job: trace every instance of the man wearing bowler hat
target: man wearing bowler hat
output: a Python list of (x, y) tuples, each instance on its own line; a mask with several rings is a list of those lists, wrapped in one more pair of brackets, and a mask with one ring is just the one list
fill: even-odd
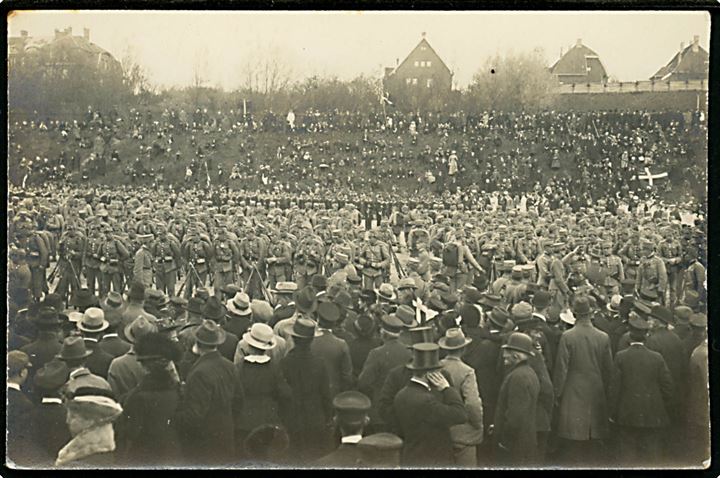
[(517, 332), (510, 335), (506, 344), (502, 345), (502, 359), (507, 371), (499, 391), (492, 434), (497, 447), (496, 454), (499, 463), (505, 465), (526, 465), (534, 463), (536, 459), (537, 438), (536, 431), (536, 415), (537, 403), (540, 386), (537, 376), (527, 361), (534, 355), (532, 339), (528, 335)]
[(330, 452), (328, 424), (332, 415), (332, 407), (328, 373), (324, 363), (311, 349), (312, 342), (319, 334), (314, 321), (304, 317), (299, 317), (295, 321), (290, 332), (294, 341), (294, 346), (281, 361), (280, 365), (286, 380), (292, 391), (292, 398), (285, 422), (290, 439), (290, 455), (296, 464), (309, 463)]
[(195, 331), (195, 344), (192, 351), (199, 357), (190, 369), (185, 382), (184, 396), (178, 407), (176, 418), (182, 441), (185, 455), (194, 465), (219, 465), (231, 463), (233, 454), (235, 450), (233, 413), (240, 410), (243, 405), (244, 392), (234, 365), (219, 353), (218, 347), (226, 341), (226, 332), (214, 320), (205, 320)]
[(334, 335), (332, 329), (340, 318), (340, 307), (333, 302), (323, 302), (318, 305), (317, 310), (319, 336), (312, 341), (311, 350), (324, 362), (328, 371), (330, 391), (332, 396), (349, 389), (354, 385), (354, 379), (352, 371), (352, 363), (348, 345), (346, 341)]
[(321, 467), (342, 468), (355, 468), (360, 457), (360, 451), (356, 445), (362, 438), (365, 427), (369, 424), (370, 420), (368, 413), (371, 407), (371, 400), (365, 395), (356, 391), (348, 391), (338, 394), (333, 400), (333, 407), (335, 411), (333, 421), (340, 438), (340, 446), (329, 454), (316, 461), (314, 465)]
[(370, 413), (373, 431), (384, 431), (384, 422), (379, 411), (380, 393), (390, 370), (396, 367), (405, 365), (412, 357), (410, 350), (398, 340), (404, 328), (402, 320), (393, 315), (382, 315), (381, 320), (381, 328), (380, 333), (383, 344), (370, 351), (358, 379), (358, 389), (373, 399), (373, 407)]
[(454, 449), (455, 465), (462, 467), (473, 467), (477, 465), (476, 446), (483, 442), (483, 409), (474, 369), (461, 360), (467, 347), (474, 340), (466, 337), (461, 328), (449, 328), (439, 342), (440, 348), (446, 352), (446, 356), (441, 362), (443, 368), (452, 378), (452, 385), (461, 397), (468, 413), (468, 422), (452, 426), (450, 430)]
[(637, 314), (631, 312), (628, 322), (631, 342), (628, 348), (617, 353), (614, 363), (614, 371), (611, 392), (611, 418), (619, 427), (619, 451), (623, 466), (650, 466), (657, 465), (662, 456), (661, 449), (661, 441), (662, 435), (670, 424), (670, 410), (675, 404), (674, 384), (669, 370), (662, 356), (646, 347), (645, 342), (649, 324)]
[(420, 343), (413, 346), (413, 361), (405, 366), (413, 373), (410, 381), (395, 397), (393, 407), (398, 420), (399, 429), (405, 441), (401, 462), (403, 466), (428, 466), (433, 467), (454, 465), (453, 443), (450, 433), (450, 427), (467, 422), (468, 415), (461, 397), (440, 371), (442, 365), (439, 360), (439, 345), (432, 343)]
[(66, 364), (59, 360), (54, 360), (47, 363), (35, 373), (34, 386), (39, 402), (32, 411), (32, 425), (33, 443), (37, 451), (39, 463), (48, 464), (53, 462), (59, 451), (71, 439), (66, 423), (66, 410), (61, 396), (60, 389), (68, 380), (69, 372)]

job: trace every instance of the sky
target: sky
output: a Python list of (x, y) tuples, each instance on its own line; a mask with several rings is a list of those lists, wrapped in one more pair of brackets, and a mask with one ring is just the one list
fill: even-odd
[(192, 83), (193, 73), (200, 66), (209, 85), (232, 89), (240, 86), (243, 67), (250, 60), (266, 54), (288, 66), (296, 79), (314, 75), (336, 76), (342, 79), (350, 79), (360, 74), (382, 76), (383, 68), (403, 60), (420, 40), (423, 31), (431, 45), (454, 73), (457, 87), (466, 87), (476, 72), (490, 57), (511, 51), (519, 53), (541, 48), (550, 66), (579, 39), (598, 54), (610, 76), (620, 81), (646, 80), (673, 57), (683, 41), (687, 46), (697, 34), (701, 46), (709, 51), (710, 19), (708, 12), (445, 12), (301, 12), (37, 11), (18, 11), (8, 19), (9, 36), (17, 36), (24, 29), (32, 36), (52, 36), (55, 29), (73, 28), (73, 35), (82, 35), (84, 28), (89, 28), (91, 41), (121, 59), (129, 49), (154, 83), (162, 87), (187, 86)]

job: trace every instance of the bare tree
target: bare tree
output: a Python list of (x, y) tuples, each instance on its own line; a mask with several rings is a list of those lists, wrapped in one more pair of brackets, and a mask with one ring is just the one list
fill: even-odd
[(146, 92), (152, 92), (154, 89), (149, 80), (145, 69), (138, 63), (136, 51), (132, 46), (128, 45), (124, 51), (121, 60), (121, 64), (123, 72), (123, 81), (132, 94), (136, 96)]

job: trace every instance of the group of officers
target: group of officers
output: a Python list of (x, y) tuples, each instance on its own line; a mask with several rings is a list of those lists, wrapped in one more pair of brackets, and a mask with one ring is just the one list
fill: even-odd
[[(112, 378), (115, 361), (132, 353), (132, 347), (113, 357), (108, 342), (119, 340), (130, 347), (147, 331), (161, 332), (182, 347), (181, 357), (167, 358), (173, 383), (181, 384), (176, 415), (168, 415), (168, 423), (180, 436), (182, 455), (203, 464), (229, 464), (252, 458), (280, 464), (320, 466), (539, 466), (553, 464), (612, 466), (682, 463), (696, 466), (706, 458), (708, 437), (706, 295), (703, 227), (686, 226), (663, 210), (644, 216), (611, 214), (602, 203), (583, 210), (473, 212), (456, 203), (448, 208), (398, 207), (378, 224), (363, 224), (353, 204), (301, 207), (290, 200), (286, 207), (230, 200), (217, 208), (195, 191), (169, 197), (128, 193), (116, 200), (25, 197), (12, 212), (9, 258), (10, 347), (20, 386), (58, 358), (69, 366), (62, 388), (62, 403), (72, 403), (74, 370), (85, 369), (128, 411), (127, 394), (154, 373), (137, 358), (130, 381)], [(77, 333), (93, 351), (86, 362), (67, 362)], [(124, 458), (132, 461), (137, 444), (127, 440), (127, 416), (118, 431)], [(168, 463), (167, 450), (159, 450), (149, 463)], [(51, 348), (54, 354), (38, 353), (38, 341)], [(226, 369), (240, 376), (228, 387)]]

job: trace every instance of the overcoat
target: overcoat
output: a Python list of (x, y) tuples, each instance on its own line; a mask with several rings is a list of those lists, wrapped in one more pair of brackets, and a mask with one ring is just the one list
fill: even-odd
[(347, 390), (354, 385), (354, 379), (352, 373), (352, 364), (348, 345), (346, 341), (335, 336), (331, 330), (325, 329), (321, 329), (322, 335), (314, 339), (311, 345), (312, 352), (323, 361), (328, 372), (330, 395), (332, 397), (343, 391)]
[(560, 339), (555, 363), (553, 381), (556, 399), (559, 400), (557, 433), (559, 437), (574, 440), (604, 439), (608, 432), (608, 391), (612, 375), (613, 364), (609, 338), (607, 334), (595, 328), (589, 320), (578, 320), (574, 327), (564, 332)]

